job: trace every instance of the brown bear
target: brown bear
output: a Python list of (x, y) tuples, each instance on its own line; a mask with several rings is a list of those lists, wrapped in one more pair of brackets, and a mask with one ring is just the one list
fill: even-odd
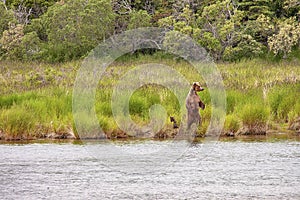
[(174, 129), (179, 128), (177, 122), (174, 117), (172, 117), (171, 115), (170, 120), (173, 124), (173, 127)]
[(203, 91), (204, 90), (201, 86), (199, 82), (194, 82), (190, 90), (186, 99), (187, 118), (187, 128), (188, 130), (191, 128), (192, 124), (196, 124), (197, 127), (201, 122), (201, 119), (199, 111), (199, 107), (204, 110), (205, 109), (205, 105), (201, 100), (197, 92)]

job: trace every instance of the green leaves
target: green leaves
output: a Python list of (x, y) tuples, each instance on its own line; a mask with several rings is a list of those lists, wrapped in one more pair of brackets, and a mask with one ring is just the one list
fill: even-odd
[(221, 59), (224, 52), (226, 48), (232, 46), (236, 41), (236, 36), (243, 17), (243, 12), (237, 9), (237, 8), (231, 1), (227, 0), (218, 1), (214, 4), (212, 4), (204, 8), (203, 11), (197, 20), (200, 26), (202, 26), (202, 30), (198, 36), (198, 40), (200, 44), (202, 44), (211, 52), (212, 56), (216, 59)]
[[(105, 0), (98, 1), (94, 0), (87, 1), (83, 0), (77, 0), (73, 1), (68, 1), (62, 5), (57, 4), (51, 7), (42, 19), (42, 24), (44, 24), (46, 28), (46, 33), (48, 37), (49, 48), (48, 53), (53, 60), (67, 60), (83, 56), (90, 50), (93, 48), (112, 32), (113, 26), (114, 15), (109, 1)], [(55, 51), (60, 51), (62, 55), (57, 55)]]
[(283, 53), (283, 58), (287, 58), (287, 54), (291, 52), (293, 46), (299, 43), (300, 37), (300, 26), (299, 22), (297, 22), (295, 17), (294, 17), (279, 21), (278, 26), (278, 31), (270, 37), (268, 39), (268, 44), (271, 51), (276, 55), (280, 53)]
[(9, 26), (8, 27), (9, 22), (15, 22), (15, 19), (12, 11), (11, 10), (7, 10), (6, 6), (1, 2), (0, 3), (0, 37), (4, 31), (5, 30), (7, 30)]
[[(275, 58), (288, 57), (293, 48), (297, 53), (299, 42), (299, 4), (297, 0), (275, 0), (271, 1), (263, 0), (241, 0), (237, 1), (227, 0), (212, 0), (191, 1), (169, 0), (140, 1), (94, 0), (66, 0), (62, 1), (54, 0), (47, 1), (43, 0), (6, 0), (4, 4), (0, 0), (0, 39), (2, 38), (0, 45), (0, 58), (33, 60), (40, 59), (53, 62), (59, 62), (81, 58), (103, 40), (114, 34), (131, 29), (142, 27), (158, 26), (170, 30), (178, 31), (191, 37), (206, 49), (215, 60), (235, 61), (244, 58), (249, 58), (267, 55), (268, 48), (271, 53), (267, 56)], [(13, 29), (8, 27), (10, 22), (16, 26), (23, 26), (23, 37), (16, 31), (12, 34), (6, 34)], [(14, 47), (13, 51), (7, 50)], [(8, 31), (3, 35), (3, 31)]]
[(128, 25), (128, 29), (134, 29), (142, 27), (147, 27), (151, 26), (150, 20), (151, 22), (151, 17), (147, 12), (143, 10), (138, 10), (140, 11), (135, 11), (131, 12), (129, 16), (130, 16), (129, 24)]

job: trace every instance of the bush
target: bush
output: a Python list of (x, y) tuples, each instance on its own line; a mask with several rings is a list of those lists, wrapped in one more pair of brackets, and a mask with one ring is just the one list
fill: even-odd
[(1, 3), (0, 1), (0, 36), (1, 36), (3, 32), (9, 28), (9, 22), (16, 22), (16, 19), (14, 17), (14, 12), (11, 10), (7, 10), (4, 3), (6, 1), (2, 1)]
[(276, 119), (282, 121), (287, 122), (289, 117), (289, 113), (293, 111), (295, 107), (295, 106), (299, 101), (299, 96), (298, 98), (300, 85), (292, 86), (285, 85), (280, 87), (274, 87), (270, 93), (268, 97), (269, 102), (272, 116)]
[(235, 109), (235, 108), (238, 104), (239, 103), (244, 99), (243, 94), (242, 96), (241, 92), (237, 91), (227, 91), (226, 104), (226, 113), (229, 114), (233, 113)]
[(76, 127), (76, 134), (77, 136), (79, 132), (80, 134), (80, 138), (83, 139), (93, 138), (102, 137), (101, 133), (99, 129), (99, 121), (104, 128), (105, 126), (106, 121), (102, 121), (101, 119), (98, 121), (92, 120), (91, 115), (90, 113), (84, 112), (76, 112), (74, 116), (74, 120), (75, 124), (73, 124), (73, 128)]
[(130, 98), (129, 105), (129, 111), (131, 115), (140, 115), (138, 116), (143, 117), (147, 115), (146, 112), (148, 112), (147, 107), (147, 103), (145, 98), (138, 96), (133, 96)]
[(249, 131), (254, 130), (258, 128), (259, 129), (265, 127), (266, 124), (269, 117), (269, 109), (263, 104), (251, 104), (249, 103), (245, 105), (240, 112), (240, 117), (244, 126), (248, 127), (251, 130)]
[(111, 105), (109, 102), (102, 102), (98, 104), (96, 104), (96, 113), (100, 115), (108, 116), (112, 116), (112, 112)]
[(36, 93), (32, 92), (25, 92), (27, 93), (19, 94), (11, 94), (4, 96), (0, 96), (0, 108), (4, 108), (8, 109), (9, 108), (15, 104), (17, 104), (18, 105), (27, 100), (34, 99), (34, 100), (38, 98), (38, 95)]
[(286, 97), (288, 98), (283, 98), (279, 105), (277, 110), (277, 114), (278, 118), (284, 121), (285, 122), (287, 122), (288, 118), (288, 113), (293, 109), (294, 103), (295, 105), (294, 99), (290, 98), (292, 97)]
[(26, 109), (20, 106), (14, 106), (9, 109), (10, 110), (5, 110), (1, 113), (0, 118), (1, 123), (0, 125), (0, 129), (3, 130), (3, 131), (7, 138), (16, 139), (20, 139), (24, 136), (27, 136), (31, 134), (35, 131), (36, 119), (36, 118), (33, 113), (30, 112)]
[(66, 1), (63, 5), (55, 4), (48, 9), (46, 13), (42, 16), (40, 22), (45, 29), (48, 41), (46, 50), (44, 55), (47, 60), (59, 62), (62, 61), (76, 59), (80, 58), (85, 55), (112, 32), (113, 28), (112, 23), (115, 17), (110, 2), (106, 0), (96, 1), (73, 0), (71, 1)]
[(224, 130), (227, 132), (232, 132), (234, 133), (238, 131), (240, 127), (240, 122), (237, 116), (232, 114), (228, 115), (227, 114), (225, 121)]
[(204, 136), (209, 126), (210, 122), (208, 121), (202, 121), (201, 126), (198, 126), (198, 128), (197, 135), (200, 136)]
[(0, 107), (2, 112), (0, 119), (0, 128), (8, 138), (15, 138), (20, 139), (24, 137), (27, 138), (33, 137), (37, 134), (44, 134), (52, 132), (61, 133), (69, 131), (72, 125), (71, 95), (66, 95), (66, 93), (60, 89), (56, 89), (52, 90), (46, 90), (41, 93), (39, 92), (28, 92), (16, 95), (12, 94), (0, 97)]
[(295, 105), (293, 109), (288, 113), (288, 118), (289, 124), (291, 124), (297, 119), (300, 117), (300, 101), (298, 101)]
[(239, 60), (243, 58), (254, 58), (260, 56), (265, 52), (267, 52), (267, 48), (262, 44), (256, 41), (252, 36), (248, 35), (243, 35), (241, 39), (241, 40), (236, 47), (227, 47), (224, 52), (223, 56), (223, 60), (228, 61), (235, 61)]

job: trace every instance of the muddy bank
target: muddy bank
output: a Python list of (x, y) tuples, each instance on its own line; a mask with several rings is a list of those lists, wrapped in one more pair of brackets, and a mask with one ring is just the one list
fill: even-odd
[(300, 117), (298, 118), (291, 123), (290, 122), (289, 130), (295, 131), (296, 133), (300, 135)]
[(0, 140), (6, 140), (10, 141), (17, 140), (27, 140), (44, 139), (78, 139), (80, 138), (76, 136), (72, 130), (71, 130), (67, 132), (54, 133), (54, 132), (49, 133), (33, 134), (34, 135), (27, 134), (9, 135), (4, 133), (3, 131), (0, 131)]
[[(144, 130), (137, 135), (132, 135), (125, 132), (121, 130), (116, 130), (105, 132), (105, 135), (102, 137), (97, 136), (81, 137), (72, 130), (66, 132), (62, 132), (56, 133), (55, 132), (30, 135), (31, 134), (8, 135), (4, 133), (4, 132), (0, 130), (0, 140), (15, 141), (20, 140), (24, 140), (47, 139), (52, 140), (87, 139), (127, 139), (142, 138), (165, 139), (170, 139), (174, 138), (178, 134), (179, 130), (178, 128), (174, 129), (173, 127), (166, 127), (152, 136), (149, 130)], [(276, 129), (267, 127), (268, 126), (262, 127), (258, 127), (254, 128), (244, 127), (240, 128), (237, 132), (228, 131), (223, 131), (219, 136), (216, 132), (216, 136), (225, 137), (261, 136), (280, 135), (280, 137), (289, 136), (300, 136), (300, 118), (293, 123), (289, 125), (287, 129), (280, 128)], [(199, 132), (192, 137), (198, 138), (209, 137), (208, 135), (202, 134)]]

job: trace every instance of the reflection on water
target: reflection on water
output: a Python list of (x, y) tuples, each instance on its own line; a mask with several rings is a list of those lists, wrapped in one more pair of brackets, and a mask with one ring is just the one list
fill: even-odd
[[(300, 144), (299, 137), (289, 138), (288, 140), (278, 137), (269, 138), (263, 137), (250, 138), (245, 137), (240, 139), (230, 138), (221, 138), (219, 142), (202, 143), (201, 139), (190, 144), (184, 153), (164, 167), (164, 159), (159, 163), (153, 161), (158, 158), (168, 158), (170, 152), (159, 156), (160, 151), (150, 154), (137, 154), (131, 153), (138, 151), (145, 152), (145, 149), (163, 147), (171, 141), (155, 141), (151, 140), (137, 141), (130, 140), (106, 142), (90, 141), (82, 143), (75, 141), (52, 142), (46, 141), (33, 141), (29, 143), (1, 143), (0, 148), (0, 199), (81, 199), (85, 198), (96, 199), (216, 199), (300, 199), (299, 187), (300, 183)], [(127, 155), (123, 152), (121, 157), (119, 146), (129, 151)], [(92, 150), (100, 150), (99, 156), (94, 155)], [(142, 159), (138, 161), (136, 155), (143, 155)], [(182, 145), (184, 141), (178, 141), (177, 145)], [(148, 170), (150, 169), (157, 166), (157, 170)]]

